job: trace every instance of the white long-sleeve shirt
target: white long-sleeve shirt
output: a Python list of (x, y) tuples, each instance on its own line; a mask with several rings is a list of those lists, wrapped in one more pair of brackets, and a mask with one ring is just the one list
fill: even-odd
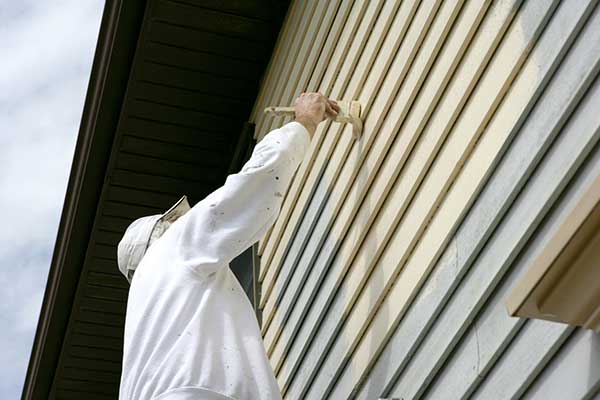
[(137, 268), (130, 287), (126, 314), (123, 362), (119, 400), (173, 400), (228, 399), (243, 400), (282, 399), (265, 351), (259, 327), (251, 304), (239, 283), (228, 267), (230, 261), (262, 237), (277, 218), (285, 192), (308, 147), (310, 139), (307, 129), (298, 122), (291, 122), (265, 136), (256, 146), (250, 159), (238, 174), (230, 175), (223, 186), (198, 203), (172, 224), (164, 234), (150, 246)]

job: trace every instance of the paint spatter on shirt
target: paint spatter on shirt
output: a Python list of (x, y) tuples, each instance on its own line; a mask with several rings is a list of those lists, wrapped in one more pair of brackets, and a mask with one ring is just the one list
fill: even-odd
[(214, 232), (216, 229), (217, 224), (217, 220), (215, 218), (211, 218), (209, 222), (209, 228), (208, 228), (210, 232)]

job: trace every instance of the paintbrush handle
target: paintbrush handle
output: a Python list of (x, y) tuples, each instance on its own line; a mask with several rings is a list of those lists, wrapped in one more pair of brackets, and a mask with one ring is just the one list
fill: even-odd
[(295, 112), (295, 107), (278, 107), (273, 106), (265, 108), (264, 113), (267, 114), (272, 114), (276, 116), (284, 116), (288, 115), (293, 116)]
[[(276, 116), (294, 116), (295, 112), (295, 107), (278, 107), (272, 106), (264, 109), (264, 114), (270, 114)], [(337, 116), (333, 117), (326, 113), (326, 117), (338, 122), (347, 122), (347, 118), (344, 110), (340, 110)]]
[[(328, 115), (326, 116), (336, 122), (345, 123), (351, 123), (353, 126), (353, 136), (358, 139), (362, 131), (361, 106), (358, 101), (336, 101), (340, 109), (335, 117)], [(271, 106), (264, 109), (264, 113), (279, 116), (294, 116), (295, 112), (295, 107), (285, 107)]]

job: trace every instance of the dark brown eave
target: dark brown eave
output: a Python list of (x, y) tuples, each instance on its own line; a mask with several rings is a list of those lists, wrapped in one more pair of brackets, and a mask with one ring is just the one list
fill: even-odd
[[(185, 192), (195, 203), (216, 188), (244, 157), (244, 149), (235, 150), (235, 144), (251, 141), (253, 126), (244, 123), (258, 88), (258, 82), (272, 49), (287, 6), (287, 1), (256, 0), (225, 2), (210, 0), (108, 0), (105, 6), (63, 208), (38, 324), (22, 394), (23, 399), (67, 398), (105, 399), (114, 397), (120, 371), (120, 347), (127, 287), (116, 266), (116, 242), (129, 222), (145, 213), (157, 213)], [(82, 324), (100, 315), (92, 332), (80, 332)], [(88, 359), (73, 354), (76, 349), (90, 354)], [(227, 114), (233, 109), (239, 111), (234, 117)], [(215, 89), (224, 87), (224, 94)]]
[(45, 398), (51, 386), (78, 281), (92, 228), (111, 150), (144, 13), (145, 1), (106, 1), (104, 10), (81, 122), (52, 259), (38, 324), (24, 385), (22, 398), (27, 399)]

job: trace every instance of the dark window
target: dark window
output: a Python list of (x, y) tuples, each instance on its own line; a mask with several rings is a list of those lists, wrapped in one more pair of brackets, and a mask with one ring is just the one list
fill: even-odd
[(241, 285), (248, 297), (255, 311), (260, 325), (262, 324), (262, 314), (260, 309), (259, 311), (260, 292), (260, 288), (258, 280), (259, 264), (260, 259), (257, 254), (258, 248), (258, 243), (256, 243), (238, 256), (231, 262), (229, 266)]
[[(258, 308), (260, 292), (258, 278), (259, 258), (257, 254), (258, 246), (258, 242), (237, 256), (230, 264), (230, 268), (242, 286), (254, 308), (260, 325), (261, 323), (261, 314)], [(228, 170), (228, 174), (237, 173), (250, 157), (255, 144), (254, 138), (254, 124), (249, 123), (245, 123), (236, 145), (232, 152), (232, 159)]]
[(252, 246), (230, 262), (230, 268), (243, 288), (252, 303), (254, 303), (254, 295), (253, 262)]

